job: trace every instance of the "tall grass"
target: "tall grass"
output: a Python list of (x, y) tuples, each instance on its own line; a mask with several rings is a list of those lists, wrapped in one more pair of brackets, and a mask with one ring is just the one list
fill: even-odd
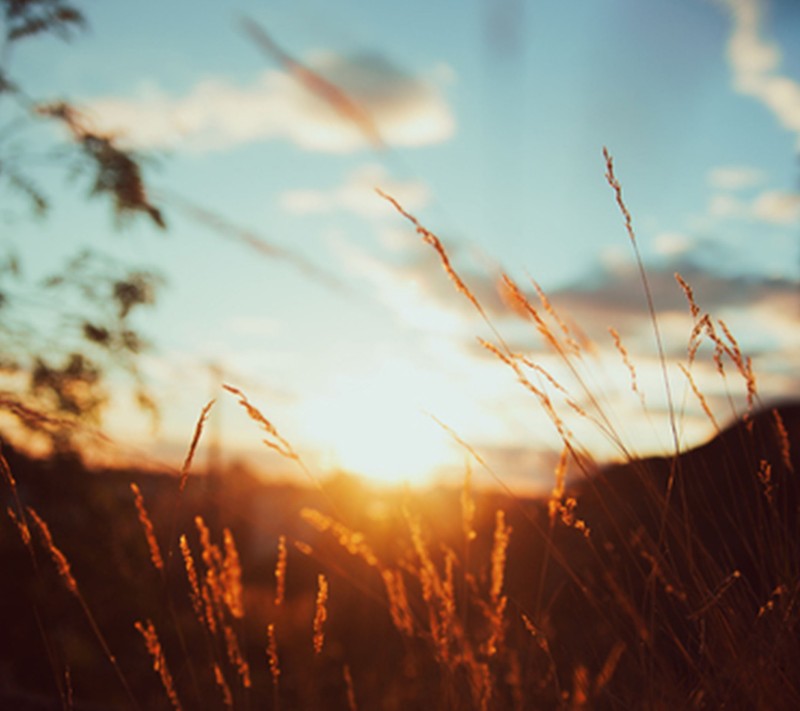
[[(800, 427), (799, 408), (761, 409), (752, 365), (725, 323), (701, 311), (690, 285), (677, 275), (694, 322), (682, 368), (689, 389), (719, 435), (711, 444), (682, 454), (679, 441), (681, 411), (674, 400), (656, 310), (612, 158), (605, 152), (607, 176), (637, 256), (667, 395), (673, 455), (637, 460), (586, 375), (591, 351), (584, 334), (559, 312), (535, 282), (532, 296), (505, 274), (501, 283), (507, 300), (531, 324), (574, 377), (569, 387), (528, 356), (512, 351), (451, 262), (444, 243), (390, 196), (383, 194), (435, 252), (455, 288), (490, 325), (496, 342), (481, 342), (539, 403), (563, 442), (550, 496), (530, 501), (515, 497), (474, 448), (449, 429), (469, 457), (461, 491), (383, 494), (319, 480), (275, 426), (239, 389), (225, 386), (265, 435), (264, 444), (298, 465), (314, 484), (287, 530), (273, 532), (268, 553), (254, 554), (251, 538), (262, 522), (252, 520), (237, 533), (192, 511), (190, 468), (211, 403), (200, 414), (177, 484), (156, 516), (148, 509), (145, 486), (131, 482), (126, 507), (139, 529), (120, 540), (136, 567), (136, 586), (123, 565), (102, 571), (103, 582), (84, 595), (79, 577), (94, 572), (79, 547), (82, 567), (70, 565), (70, 553), (26, 499), (4, 457), (0, 454), (11, 531), (29, 554), (30, 570), (25, 587), (50, 664), (50, 678), (37, 688), (54, 690), (63, 709), (81, 708), (84, 700), (110, 707), (177, 708), (475, 709), (800, 708), (800, 542), (796, 440)], [(691, 373), (705, 343), (718, 374), (733, 393), (729, 370), (739, 377), (745, 405), (741, 424), (723, 429)], [(85, 644), (77, 654), (59, 619), (48, 619), (46, 607), (66, 608), (54, 583), (76, 600), (104, 660), (117, 677), (117, 690), (100, 681), (101, 664)], [(615, 444), (625, 463), (601, 469), (570, 429), (568, 416), (587, 420)], [(617, 331), (610, 333), (634, 394), (645, 406), (634, 363)], [(498, 493), (474, 494), (472, 463), (489, 471), (502, 485)], [(31, 536), (31, 522), (52, 565), (45, 566)], [(92, 612), (105, 599), (115, 614)], [(246, 560), (264, 571), (248, 579)], [(113, 618), (133, 619), (119, 630)], [(142, 589), (156, 590), (144, 603)]]

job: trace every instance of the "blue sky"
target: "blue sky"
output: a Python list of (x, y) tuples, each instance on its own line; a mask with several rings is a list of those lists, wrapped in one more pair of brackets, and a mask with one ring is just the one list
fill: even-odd
[[(110, 414), (108, 430), (126, 444), (173, 454), (186, 446), (198, 411), (213, 390), (210, 363), (248, 394), (319, 471), (342, 467), (390, 480), (462, 468), (464, 455), (429, 417), (431, 413), (458, 431), (511, 482), (548, 485), (547, 454), (558, 444), (551, 424), (508, 369), (478, 346), (476, 336), (497, 339), (448, 281), (431, 250), (373, 189), (390, 192), (444, 241), (458, 270), (483, 301), (502, 336), (570, 387), (570, 375), (536, 335), (500, 298), (495, 287), (501, 269), (522, 283), (533, 277), (597, 344), (585, 371), (635, 452), (668, 446), (660, 368), (624, 225), (604, 176), (603, 145), (611, 150), (651, 280), (669, 353), (680, 358), (693, 325), (672, 272), (689, 276), (702, 307), (725, 319), (753, 359), (764, 401), (797, 392), (800, 207), (797, 154), (800, 147), (800, 12), (793, 3), (746, 0), (610, 0), (594, 3), (500, 1), (473, 2), (179, 2), (86, 3), (91, 30), (69, 43), (33, 40), (14, 54), (10, 72), (37, 98), (68, 97), (83, 106), (98, 126), (117, 130), (126, 142), (155, 156), (148, 174), (155, 198), (163, 202), (170, 228), (164, 236), (143, 223), (116, 233), (104, 204), (84, 202), (81, 190), (55, 175), (43, 177), (58, 197), (54, 214), (44, 223), (16, 219), (11, 240), (42, 267), (85, 243), (159, 269), (169, 280), (158, 307), (140, 323), (157, 345), (144, 364), (161, 397), (165, 425), (156, 440), (124, 404)], [(341, 88), (368, 114), (389, 148), (376, 152), (361, 133), (246, 36), (240, 25), (244, 15), (259, 23), (287, 53)], [(186, 215), (175, 196), (188, 198), (340, 281), (334, 289), (287, 260), (266, 257)], [(259, 434), (222, 394), (216, 416), (227, 456), (259, 450)], [(710, 426), (677, 368), (670, 365), (687, 445), (709, 435)], [(740, 404), (745, 390), (733, 377), (721, 384), (711, 362), (697, 362), (693, 376), (726, 421), (726, 387)], [(617, 327), (638, 369), (647, 417), (607, 331)], [(599, 457), (617, 455), (589, 423), (576, 421), (573, 431)], [(579, 387), (571, 399), (588, 405)]]

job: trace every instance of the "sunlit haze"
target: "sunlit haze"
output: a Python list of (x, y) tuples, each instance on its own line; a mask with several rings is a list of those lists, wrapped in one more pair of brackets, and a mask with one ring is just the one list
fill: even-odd
[[(477, 341), (503, 342), (542, 367), (570, 392), (562, 394), (538, 372), (531, 380), (548, 391), (577, 439), (599, 459), (623, 454), (596, 419), (584, 378), (632, 452), (645, 453), (671, 447), (663, 373), (630, 240), (605, 174), (604, 145), (611, 152), (648, 275), (668, 360), (684, 360), (693, 322), (674, 271), (686, 277), (701, 308), (725, 320), (753, 362), (763, 403), (798, 393), (800, 224), (800, 10), (796, 2), (743, 0), (610, 0), (606, 2), (365, 3), (306, 0), (290, 3), (144, 2), (95, 4), (87, 8), (91, 29), (66, 44), (50, 37), (19, 46), (8, 71), (39, 99), (70, 98), (100, 126), (149, 156), (145, 177), (170, 226), (163, 234), (142, 220), (117, 230), (106, 204), (85, 199), (87, 186), (52, 173), (42, 177), (54, 198), (54, 212), (42, 221), (10, 206), (5, 239), (41, 273), (84, 244), (161, 273), (167, 282), (156, 305), (136, 321), (154, 344), (141, 363), (163, 418), (155, 434), (121, 387), (102, 428), (119, 444), (178, 466), (204, 403), (218, 399), (200, 448), (215, 444), (223, 463), (242, 459), (263, 473), (303, 474), (267, 449), (255, 456), (261, 434), (220, 384), (234, 384), (273, 423), (317, 477), (345, 470), (379, 482), (419, 484), (462, 476), (466, 453), (452, 433), (470, 445), (504, 481), (518, 488), (548, 488), (561, 441), (553, 423), (515, 373)], [(498, 286), (506, 271), (536, 304), (535, 279), (569, 325), (576, 324), (594, 344), (575, 376)], [(744, 401), (746, 387), (732, 372), (724, 382), (705, 352), (691, 372), (723, 424)], [(713, 430), (683, 373), (670, 363), (668, 371), (684, 446), (703, 440)], [(375, 188), (382, 189), (440, 238), (458, 273), (480, 302), (491, 326), (454, 285), (436, 252)], [(285, 57), (342, 91), (355, 109), (349, 114), (311, 86)], [(608, 328), (616, 328), (637, 375), (637, 389)], [(258, 43), (244, 21), (262, 29), (286, 57)]]

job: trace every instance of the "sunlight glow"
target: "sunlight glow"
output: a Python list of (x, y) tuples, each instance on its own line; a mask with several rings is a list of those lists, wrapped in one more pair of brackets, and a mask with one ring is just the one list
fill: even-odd
[(423, 410), (424, 403), (408, 369), (399, 368), (396, 363), (362, 376), (340, 376), (327, 394), (309, 401), (304, 408), (307, 414), (305, 420), (311, 428), (315, 443), (321, 443), (325, 469), (338, 469), (364, 477), (374, 483), (423, 485), (431, 482), (437, 468), (444, 466), (452, 459), (451, 445), (447, 436)]

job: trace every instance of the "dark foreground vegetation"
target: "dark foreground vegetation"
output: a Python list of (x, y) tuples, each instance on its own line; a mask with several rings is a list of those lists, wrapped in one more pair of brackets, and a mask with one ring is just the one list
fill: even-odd
[[(418, 494), (369, 490), (344, 477), (326, 484), (323, 492), (285, 485), (265, 485), (241, 470), (219, 477), (191, 476), (181, 493), (178, 477), (122, 471), (87, 472), (76, 458), (32, 460), (6, 448), (2, 528), (0, 709), (222, 708), (353, 709), (702, 708), (795, 709), (800, 695), (798, 483), (800, 404), (761, 411), (682, 457), (641, 460), (603, 469), (548, 500), (519, 500), (504, 495), (438, 490)], [(148, 517), (136, 506), (135, 481)], [(49, 541), (36, 516), (49, 527)]]

